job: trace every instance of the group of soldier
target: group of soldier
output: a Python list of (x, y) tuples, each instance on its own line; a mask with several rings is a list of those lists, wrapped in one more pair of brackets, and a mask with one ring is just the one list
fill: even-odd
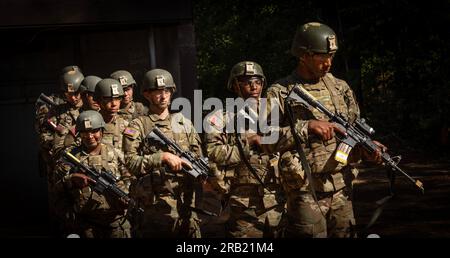
[[(50, 212), (59, 232), (64, 235), (76, 233), (82, 236), (99, 238), (158, 237), (201, 238), (201, 223), (198, 207), (203, 193), (214, 192), (229, 211), (229, 217), (225, 224), (226, 237), (353, 237), (355, 222), (352, 204), (352, 181), (359, 173), (352, 164), (365, 160), (381, 163), (380, 155), (385, 147), (377, 142), (379, 150), (372, 155), (356, 147), (345, 162), (335, 159), (337, 144), (335, 133), (345, 133), (319, 112), (300, 103), (287, 104), (286, 99), (294, 86), (299, 84), (328, 108), (351, 121), (359, 117), (359, 109), (353, 92), (345, 81), (335, 78), (329, 71), (338, 46), (335, 32), (325, 24), (307, 23), (299, 28), (294, 38), (291, 51), (298, 61), (298, 65), (291, 75), (277, 81), (269, 87), (261, 65), (251, 61), (243, 61), (236, 64), (231, 70), (227, 88), (239, 98), (254, 100), (251, 108), (257, 115), (269, 118), (272, 106), (263, 111), (259, 103), (265, 92), (268, 102), (275, 103), (280, 113), (278, 121), (279, 138), (276, 143), (263, 144), (261, 131), (249, 129), (237, 132), (228, 132), (223, 125), (237, 116), (232, 112), (218, 111), (207, 116), (206, 120), (211, 130), (203, 134), (198, 134), (190, 120), (180, 113), (170, 112), (171, 99), (177, 87), (170, 73), (162, 69), (153, 69), (145, 73), (140, 92), (147, 102), (147, 107), (133, 100), (133, 91), (137, 84), (130, 72), (122, 70), (111, 73), (109, 78), (102, 79), (96, 76), (85, 76), (76, 65), (63, 68), (61, 75), (61, 96), (51, 96), (55, 106), (40, 105), (37, 110), (36, 129), (39, 136), (41, 162), (47, 178)], [(64, 152), (69, 153), (90, 167), (108, 172), (116, 178), (118, 186), (130, 195), (142, 211), (138, 211), (122, 201), (92, 190), (96, 182), (77, 168), (67, 163), (62, 156)], [(155, 126), (182, 148), (200, 157), (208, 156), (211, 177), (199, 179), (183, 172), (183, 168), (190, 168), (191, 164), (166, 145), (149, 140), (147, 136)]]

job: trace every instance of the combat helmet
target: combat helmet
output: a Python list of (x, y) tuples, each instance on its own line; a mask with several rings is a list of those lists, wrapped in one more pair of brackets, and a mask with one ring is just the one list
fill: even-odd
[(336, 52), (338, 48), (337, 37), (335, 32), (327, 25), (316, 22), (311, 22), (303, 25), (299, 27), (296, 33), (292, 43), (291, 50), (291, 54), (299, 58), (302, 52), (316, 53), (331, 54)]
[(237, 77), (242, 76), (254, 76), (259, 77), (262, 79), (264, 88), (266, 85), (266, 79), (262, 68), (258, 63), (251, 61), (242, 61), (233, 66), (231, 70), (230, 75), (228, 81), (227, 88), (228, 90), (232, 90), (233, 84)]
[(170, 88), (174, 91), (176, 90), (176, 86), (173, 79), (172, 75), (167, 71), (163, 69), (152, 69), (145, 74), (143, 79), (143, 83), (141, 89), (141, 93), (142, 93), (147, 90), (162, 89)]
[(127, 71), (123, 70), (119, 70), (114, 72), (109, 76), (112, 78), (118, 81), (119, 81), (123, 88), (125, 88), (131, 86), (135, 86), (136, 84), (136, 82), (131, 73)]
[(95, 88), (95, 93), (94, 95), (96, 99), (100, 98), (101, 97), (121, 97), (125, 94), (124, 93), (123, 89), (119, 81), (116, 80), (111, 78), (101, 79), (96, 85)]
[(69, 65), (71, 66), (67, 66), (63, 68), (62, 67), (61, 74), (64, 74), (70, 71), (80, 71), (78, 72), (82, 73), (81, 69), (78, 66), (74, 65)]
[(76, 130), (80, 132), (85, 131), (94, 130), (105, 127), (105, 123), (103, 118), (101, 114), (97, 111), (91, 110), (81, 112), (76, 121)]
[(101, 78), (97, 76), (91, 75), (90, 76), (86, 76), (82, 82), (80, 87), (83, 88), (80, 90), (85, 91), (91, 93), (95, 93), (95, 87), (98, 82), (101, 81)]
[(80, 90), (80, 86), (82, 82), (84, 79), (84, 75), (78, 70), (70, 70), (60, 76), (60, 86), (62, 91), (65, 92), (77, 92)]

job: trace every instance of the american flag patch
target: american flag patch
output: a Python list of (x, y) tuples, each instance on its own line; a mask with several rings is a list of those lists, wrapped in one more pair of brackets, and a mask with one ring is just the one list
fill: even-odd
[(137, 130), (136, 130), (133, 128), (128, 127), (126, 128), (125, 129), (123, 133), (125, 135), (127, 135), (134, 138), (135, 136), (136, 138), (137, 132), (138, 134)]

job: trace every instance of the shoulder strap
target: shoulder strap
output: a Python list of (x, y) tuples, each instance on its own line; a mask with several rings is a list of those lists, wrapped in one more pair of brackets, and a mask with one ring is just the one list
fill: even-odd
[[(238, 149), (240, 155), (242, 160), (256, 180), (260, 183), (263, 188), (266, 188), (265, 184), (263, 182), (249, 162), (246, 156), (245, 155), (242, 144), (240, 138), (239, 134), (240, 133), (236, 132), (234, 134), (236, 138), (236, 142)], [(235, 125), (235, 129), (237, 130), (237, 118), (235, 117), (234, 121)]]
[(339, 102), (337, 98), (338, 94), (337, 90), (334, 86), (335, 83), (336, 85), (336, 81), (332, 75), (328, 73), (322, 79), (326, 87), (330, 93), (332, 102), (336, 112), (339, 112), (338, 106), (339, 108)]
[[(299, 153), (300, 161), (305, 171), (306, 176), (308, 181), (309, 181), (309, 188), (315, 202), (317, 204), (320, 211), (323, 217), (325, 217), (325, 215), (320, 207), (312, 179), (311, 169), (307, 160), (305, 153), (301, 144), (302, 143), (295, 129), (293, 118), (293, 113), (292, 108), (290, 103), (285, 103), (285, 106), (287, 111), (287, 115), (290, 126), (295, 143), (297, 152)], [(286, 97), (285, 102), (287, 102), (288, 101)]]

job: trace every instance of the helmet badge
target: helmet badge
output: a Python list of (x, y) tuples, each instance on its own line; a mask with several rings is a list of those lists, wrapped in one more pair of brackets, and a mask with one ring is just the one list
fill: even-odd
[(246, 67), (245, 71), (245, 75), (254, 74), (255, 74), (255, 71), (254, 64), (249, 62), (249, 63), (244, 64), (246, 65), (245, 69)]
[(335, 51), (337, 50), (336, 37), (333, 35), (331, 35), (327, 38), (328, 42), (328, 47), (329, 51)]
[(164, 87), (165, 85), (165, 79), (163, 75), (157, 75), (156, 78), (156, 82), (158, 87)]
[(119, 95), (118, 85), (117, 84), (113, 84), (111, 85), (112, 95)]
[(85, 129), (89, 129), (92, 128), (92, 125), (90, 120), (89, 119), (85, 119), (87, 120), (84, 120), (84, 125)]
[(119, 80), (122, 86), (127, 85), (127, 78), (125, 76), (121, 76), (120, 75)]
[(67, 91), (70, 92), (75, 92), (74, 87), (75, 86), (71, 83), (68, 83), (67, 86)]

